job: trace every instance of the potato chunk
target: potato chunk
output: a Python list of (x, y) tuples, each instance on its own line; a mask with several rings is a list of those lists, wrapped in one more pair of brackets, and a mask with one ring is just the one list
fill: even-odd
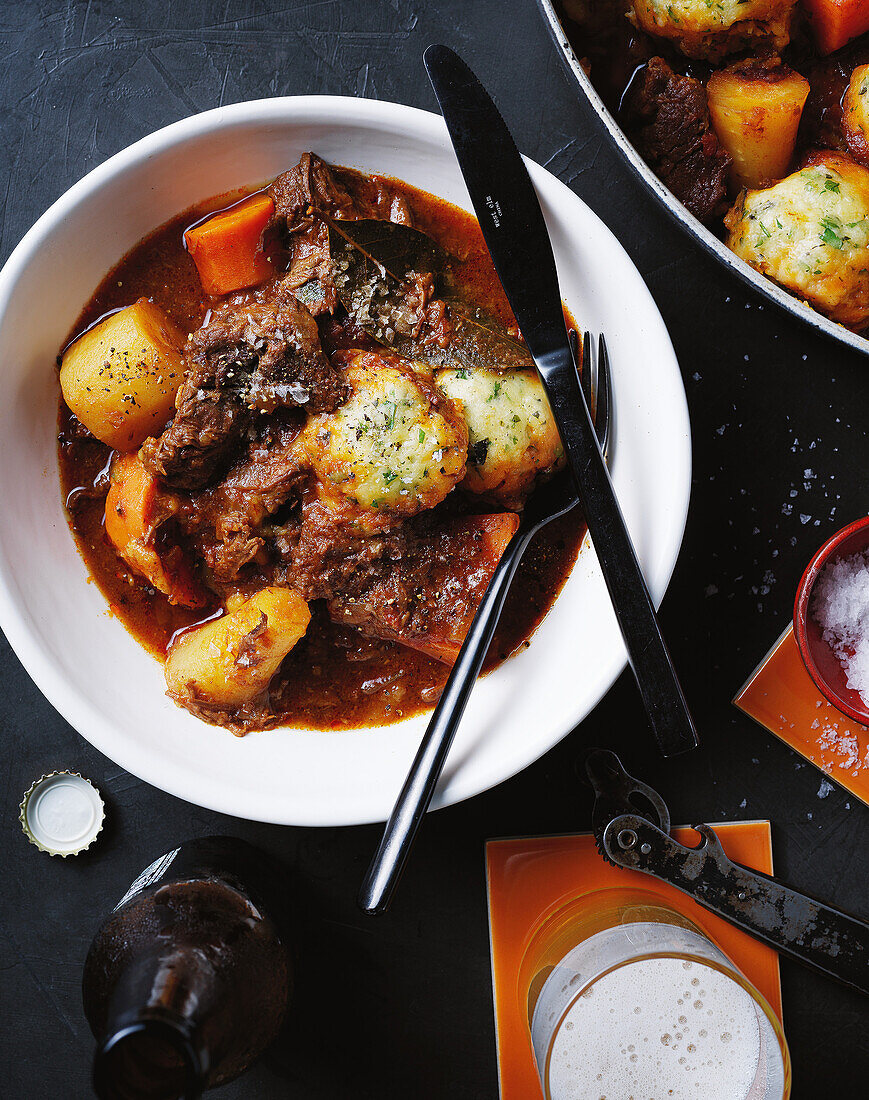
[(346, 403), (333, 412), (312, 417), (298, 439), (323, 487), (326, 498), (336, 496), (372, 517), (410, 516), (437, 505), (464, 476), (468, 439), (467, 430), (458, 409), (421, 375), (416, 374), (410, 364), (395, 356), (365, 352), (350, 352), (334, 356), (333, 361), (341, 363), (352, 393)]
[(520, 370), (503, 373), (493, 369), (448, 369), (437, 372), (436, 385), (461, 409), (467, 425), (469, 438), (467, 471), (461, 487), (470, 492), (482, 495), (510, 509), (520, 509), (539, 476), (563, 464), (563, 447), (542, 384), (534, 370)]
[(869, 165), (869, 65), (863, 65), (856, 68), (852, 73), (849, 84), (842, 102), (842, 127), (851, 154), (864, 165)]
[(181, 349), (185, 337), (159, 307), (142, 297), (137, 302), (110, 316), (79, 337), (64, 353), (60, 374), (60, 384), (66, 404), (97, 439), (122, 452), (137, 449), (148, 435), (159, 434), (172, 414), (176, 394), (185, 373)]
[(265, 690), (286, 655), (303, 636), (310, 620), (308, 605), (298, 593), (288, 588), (268, 587), (241, 603), (231, 613), (181, 635), (171, 647), (165, 665), (165, 677), (170, 695), (224, 708), (243, 705)]
[(632, 17), (637, 26), (651, 35), (671, 40), (686, 56), (714, 62), (731, 53), (737, 52), (760, 42), (776, 50), (782, 50), (789, 43), (792, 12), (797, 0), (717, 0), (713, 3), (706, 0), (632, 0)]
[(869, 170), (853, 162), (849, 157), (833, 152), (813, 154), (806, 166), (768, 189), (743, 192), (724, 221), (729, 231), (727, 245), (753, 267), (802, 298), (830, 318), (857, 330), (869, 323)]
[(732, 158), (731, 179), (735, 187), (762, 187), (784, 177), (790, 167), (803, 108), (810, 90), (809, 81), (783, 64), (749, 59), (714, 72), (707, 83), (708, 105), (717, 137)]

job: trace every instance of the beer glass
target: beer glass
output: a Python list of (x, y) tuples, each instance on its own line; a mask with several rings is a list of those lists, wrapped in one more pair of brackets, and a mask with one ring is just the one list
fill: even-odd
[(705, 1100), (788, 1100), (792, 1077), (788, 1050), (778, 1018), (760, 993), (699, 927), (656, 894), (632, 889), (611, 889), (584, 894), (555, 909), (532, 933), (519, 972), (519, 990), (545, 1100), (624, 1100), (629, 1097), (675, 1100), (698, 1096)]

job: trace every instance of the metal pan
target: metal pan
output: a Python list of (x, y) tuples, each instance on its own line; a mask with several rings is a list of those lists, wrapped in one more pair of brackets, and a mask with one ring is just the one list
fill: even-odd
[(864, 354), (869, 356), (869, 339), (852, 332), (822, 315), (756, 271), (728, 249), (726, 245), (685, 208), (655, 175), (628, 139), (602, 100), (582, 66), (566, 35), (552, 0), (536, 0), (564, 64), (574, 81), (596, 113), (628, 165), (674, 220), (704, 248), (744, 282), (766, 298), (820, 332)]

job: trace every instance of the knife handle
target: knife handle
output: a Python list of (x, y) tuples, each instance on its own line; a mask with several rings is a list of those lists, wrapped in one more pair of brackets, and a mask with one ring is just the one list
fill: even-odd
[(597, 441), (589, 409), (578, 381), (572, 354), (566, 339), (563, 345), (536, 359), (563, 441), (593, 546), (597, 555), (632, 667), (655, 737), (664, 756), (671, 756), (696, 748), (699, 739), (667, 647), (663, 638), (651, 598)]
[(605, 856), (619, 867), (651, 875), (683, 891), (700, 904), (796, 961), (869, 995), (869, 923), (809, 897), (776, 880), (730, 861), (713, 829), (703, 824), (693, 826), (703, 839), (698, 848), (685, 847), (644, 818), (634, 814), (616, 817), (605, 828), (600, 842)]

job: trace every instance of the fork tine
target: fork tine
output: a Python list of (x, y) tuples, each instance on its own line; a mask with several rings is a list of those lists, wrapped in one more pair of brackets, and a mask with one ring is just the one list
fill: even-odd
[(576, 368), (576, 377), (579, 378), (580, 374), (580, 334), (572, 327), (568, 329), (568, 342), (570, 345), (570, 351), (573, 356), (573, 364)]
[(590, 414), (594, 420), (593, 393), (593, 376), (594, 372), (593, 355), (593, 344), (590, 332), (584, 331), (582, 339), (582, 368), (580, 372), (580, 384)]
[(609, 354), (604, 336), (602, 332), (599, 336), (597, 361), (598, 373), (596, 380), (596, 405), (595, 426), (602, 454), (607, 458), (612, 418), (612, 383)]
[(580, 364), (579, 337), (577, 332), (572, 326), (568, 331), (569, 342), (577, 377), (594, 421), (594, 414), (592, 410), (593, 396), (592, 376), (593, 372), (589, 364), (589, 359), (591, 355), (591, 345), (589, 332), (585, 332), (583, 337), (581, 362)]
[(571, 327), (568, 331), (569, 342), (578, 381), (582, 387), (581, 354), (579, 344), (579, 336), (576, 329)]
[(572, 326), (568, 331), (569, 341), (582, 391), (591, 414), (600, 448), (606, 459), (610, 430), (612, 400), (611, 379), (608, 353), (603, 333), (599, 338), (596, 356), (593, 352), (594, 347), (590, 332), (585, 331), (582, 340), (582, 360), (581, 369), (578, 362), (578, 334)]

